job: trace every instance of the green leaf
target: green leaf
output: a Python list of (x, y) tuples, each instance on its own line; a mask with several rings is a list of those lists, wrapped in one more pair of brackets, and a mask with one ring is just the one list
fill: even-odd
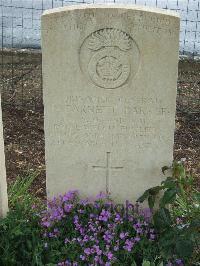
[(168, 166), (164, 166), (163, 168), (162, 166), (162, 172), (164, 175), (166, 171), (172, 168)]
[(141, 202), (140, 203), (144, 202), (144, 200), (148, 198), (149, 194), (149, 189), (145, 191), (142, 196), (137, 199), (137, 202)]
[(16, 229), (13, 233), (14, 233), (14, 235), (19, 237), (19, 236), (23, 235), (23, 233), (20, 229)]
[(176, 197), (177, 191), (176, 189), (167, 189), (164, 194), (161, 200), (160, 205), (162, 207), (163, 207), (167, 204), (169, 204), (175, 201)]
[(159, 229), (166, 229), (171, 226), (172, 222), (171, 216), (169, 210), (165, 208), (161, 208), (157, 211), (156, 212), (153, 217), (154, 221), (155, 227)]
[(131, 264), (131, 266), (137, 266), (136, 262), (134, 261), (132, 261)]
[(155, 202), (156, 197), (154, 195), (150, 195), (148, 198), (148, 202), (150, 210), (151, 209), (153, 209)]
[(161, 252), (162, 256), (168, 258), (172, 257), (174, 253), (175, 241), (176, 237), (176, 233), (174, 229), (170, 227), (167, 227), (166, 229), (161, 232), (159, 239), (159, 245)]
[(151, 266), (152, 265), (151, 262), (147, 261), (143, 261), (142, 266)]
[[(154, 198), (156, 197), (154, 196), (158, 194), (161, 189), (162, 191), (162, 186), (155, 186), (157, 187), (153, 187), (145, 191), (142, 196), (137, 199), (137, 202), (141, 202), (140, 203), (144, 202), (144, 200), (148, 199), (149, 203), (150, 202), (149, 206), (151, 205), (152, 207), (152, 203), (154, 205), (153, 201), (155, 202)], [(153, 195), (153, 199), (152, 197)], [(149, 198), (150, 196), (150, 200)]]
[(186, 257), (190, 257), (192, 255), (193, 251), (193, 244), (191, 240), (187, 239), (179, 238), (176, 242), (176, 248), (178, 255), (182, 258)]
[(164, 188), (161, 186), (157, 186), (149, 189), (149, 193), (152, 195), (157, 195), (160, 191), (161, 190)]
[(32, 242), (29, 240), (27, 240), (27, 248), (30, 250), (32, 250)]
[(180, 179), (181, 178), (185, 178), (186, 172), (185, 174), (185, 169), (183, 165), (184, 164), (182, 164), (175, 162), (173, 164), (173, 177)]
[(166, 180), (161, 183), (162, 184), (163, 184), (165, 188), (172, 188), (176, 187), (176, 181), (175, 183), (176, 180), (172, 177), (167, 177)]

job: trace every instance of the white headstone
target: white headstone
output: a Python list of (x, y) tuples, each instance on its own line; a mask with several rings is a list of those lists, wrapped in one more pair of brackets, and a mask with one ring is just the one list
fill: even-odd
[(8, 204), (7, 189), (6, 176), (5, 161), (4, 148), (3, 129), (2, 119), (1, 102), (1, 94), (0, 96), (0, 217), (5, 217), (7, 212), (8, 212)]
[(179, 16), (173, 12), (136, 6), (102, 5), (78, 5), (46, 11), (42, 17), (42, 44), (45, 120), (46, 161), (47, 173), (47, 188), (48, 198), (71, 189), (79, 189), (83, 196), (96, 194), (102, 191), (107, 191), (115, 200), (122, 201), (128, 199), (135, 200), (149, 187), (159, 184), (162, 179), (161, 167), (172, 163), (175, 119), (177, 70), (179, 43)]

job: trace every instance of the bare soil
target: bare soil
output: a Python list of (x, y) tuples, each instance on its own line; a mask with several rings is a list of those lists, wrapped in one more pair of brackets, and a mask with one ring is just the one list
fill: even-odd
[[(7, 174), (8, 184), (14, 181), (18, 175), (23, 176), (29, 171), (39, 171), (39, 174), (31, 188), (32, 192), (39, 197), (44, 198), (46, 194), (45, 183), (45, 163), (43, 117), (41, 70), (41, 56), (40, 51), (14, 51), (6, 50), (0, 53), (1, 80), (0, 87), (2, 94), (3, 116), (5, 145)], [(174, 150), (174, 159), (179, 160), (184, 159), (187, 168), (191, 170), (196, 177), (197, 185), (199, 188), (200, 174), (200, 62), (190, 61), (179, 61), (179, 74), (176, 121), (175, 141)]]

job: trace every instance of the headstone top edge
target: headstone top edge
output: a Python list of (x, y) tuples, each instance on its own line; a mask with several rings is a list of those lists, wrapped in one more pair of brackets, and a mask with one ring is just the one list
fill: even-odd
[(180, 19), (180, 15), (176, 12), (171, 10), (166, 10), (158, 8), (154, 8), (145, 6), (141, 6), (132, 4), (124, 5), (126, 4), (82, 4), (78, 5), (73, 5), (55, 8), (43, 11), (42, 17), (50, 16), (55, 15), (61, 12), (65, 12), (77, 10), (83, 10), (100, 9), (104, 9), (108, 8), (112, 9), (116, 9), (133, 10), (146, 12), (164, 15), (174, 17), (178, 19)]

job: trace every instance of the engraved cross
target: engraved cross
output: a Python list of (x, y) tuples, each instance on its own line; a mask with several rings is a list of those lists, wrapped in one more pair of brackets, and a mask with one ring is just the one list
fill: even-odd
[(110, 191), (110, 170), (114, 169), (117, 170), (123, 169), (123, 166), (111, 166), (111, 152), (107, 152), (106, 155), (106, 165), (104, 166), (93, 166), (94, 169), (105, 169), (106, 171), (106, 193), (108, 193), (109, 195)]

